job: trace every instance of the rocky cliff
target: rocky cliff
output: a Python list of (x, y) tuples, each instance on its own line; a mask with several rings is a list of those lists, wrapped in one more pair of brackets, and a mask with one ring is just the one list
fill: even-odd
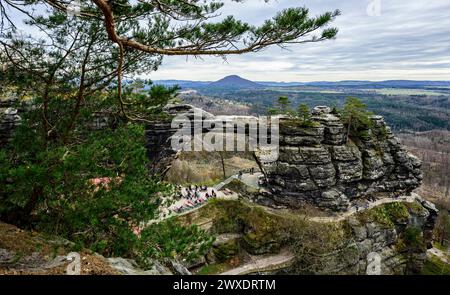
[[(342, 223), (343, 227), (348, 228), (348, 235), (342, 243), (343, 245), (319, 257), (315, 262), (321, 266), (313, 271), (317, 274), (373, 274), (392, 275), (420, 273), (426, 258), (426, 248), (431, 248), (432, 232), (437, 215), (437, 211), (434, 205), (413, 194), (415, 200), (411, 202), (385, 204), (373, 209), (351, 216)], [(295, 265), (294, 267), (287, 272), (296, 272)], [(377, 269), (371, 269), (371, 267), (380, 267)], [(302, 259), (296, 263), (303, 263)]]
[[(279, 253), (292, 250), (294, 259), (286, 268), (269, 273), (361, 274), (371, 273), (392, 274), (419, 273), (425, 258), (426, 249), (431, 247), (432, 237), (437, 211), (433, 205), (412, 192), (422, 181), (421, 163), (416, 157), (405, 150), (380, 116), (371, 116), (371, 127), (347, 138), (347, 129), (338, 115), (332, 113), (328, 107), (315, 107), (312, 114), (312, 122), (305, 125), (295, 118), (280, 117), (278, 159), (274, 162), (266, 162), (259, 157), (259, 165), (265, 177), (265, 182), (259, 191), (242, 193), (245, 201), (233, 205), (227, 204), (213, 213), (197, 213), (202, 221), (207, 217), (211, 219), (210, 232), (234, 239), (221, 244), (217, 242), (204, 262), (211, 264), (242, 259), (242, 251), (252, 256), (252, 260), (261, 258), (261, 262), (287, 258)], [(149, 152), (153, 163), (166, 163), (161, 166), (166, 168), (175, 152), (170, 152), (170, 141), (175, 131), (168, 123), (148, 126)], [(316, 217), (288, 209), (303, 207), (307, 202), (328, 212), (326, 217)], [(192, 120), (193, 107), (184, 105), (167, 108), (168, 112), (173, 115), (184, 113)], [(204, 114), (201, 120), (226, 121), (232, 117)], [(378, 269), (372, 270), (372, 264), (378, 260)], [(255, 205), (254, 201), (266, 207)], [(275, 208), (267, 210), (267, 205)]]
[[(436, 207), (413, 193), (410, 197), (355, 212), (344, 218), (339, 218), (342, 214), (332, 217), (319, 218), (296, 211), (281, 209), (269, 209), (245, 200), (220, 200), (180, 218), (183, 223), (199, 225), (217, 237), (211, 250), (202, 261), (201, 265), (210, 265), (205, 269), (223, 269), (224, 263), (232, 274), (264, 273), (277, 274), (281, 273), (294, 274), (403, 274), (420, 273), (425, 259), (427, 248), (431, 248), (432, 232), (437, 214)], [(373, 264), (377, 268), (372, 270)]]
[(14, 108), (16, 101), (15, 99), (0, 99), (0, 147), (4, 146), (11, 140), (13, 133), (14, 129), (20, 124), (21, 118), (18, 114), (18, 109)]
[[(260, 159), (260, 167), (265, 176), (265, 191), (255, 199), (264, 205), (282, 205), (290, 207), (299, 207), (306, 202), (331, 211), (345, 211), (354, 203), (363, 198), (392, 197), (409, 193), (420, 185), (422, 177), (420, 160), (404, 149), (380, 116), (371, 116), (372, 128), (361, 131), (359, 136), (350, 136), (347, 141), (347, 130), (338, 115), (332, 114), (328, 107), (317, 107), (313, 109), (312, 123), (303, 127), (296, 118), (281, 117), (279, 124), (279, 158), (274, 162), (267, 163)], [(162, 172), (169, 167), (175, 153), (170, 146), (171, 139), (176, 130), (170, 126), (170, 122), (156, 122), (147, 127), (147, 146), (152, 165), (152, 172)], [(228, 116), (216, 116), (188, 105), (171, 105), (165, 109), (170, 115), (185, 114), (188, 120), (192, 120), (194, 111), (201, 112), (203, 122), (215, 122), (220, 121), (229, 124), (238, 117)], [(238, 120), (251, 119), (258, 120), (254, 117), (239, 117)]]
[(326, 107), (318, 107), (313, 110), (312, 126), (303, 127), (291, 119), (280, 119), (280, 140), (279, 157), (276, 162), (263, 164), (270, 192), (267, 196), (276, 203), (296, 207), (305, 201), (316, 205), (321, 208), (337, 211), (346, 210), (352, 203), (361, 198), (374, 197), (381, 195), (391, 197), (409, 193), (420, 185), (422, 177), (420, 160), (404, 149), (380, 116), (372, 116), (373, 128), (363, 131), (361, 136), (350, 137), (347, 142), (346, 129), (338, 116), (330, 113), (330, 109)]

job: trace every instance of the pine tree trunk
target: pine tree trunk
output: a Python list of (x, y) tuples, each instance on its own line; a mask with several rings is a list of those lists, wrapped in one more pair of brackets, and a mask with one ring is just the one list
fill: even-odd
[(350, 116), (347, 128), (346, 141), (347, 144), (349, 140), (350, 127), (351, 128), (352, 117)]

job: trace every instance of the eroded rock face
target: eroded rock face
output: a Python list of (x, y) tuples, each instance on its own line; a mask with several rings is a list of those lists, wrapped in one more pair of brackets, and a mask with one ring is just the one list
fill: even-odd
[[(417, 195), (413, 194), (416, 200), (412, 203), (389, 204), (360, 215), (356, 214), (348, 218), (345, 222), (345, 226), (348, 230), (348, 236), (339, 242), (340, 246), (327, 251), (321, 255), (315, 255), (315, 258), (301, 259), (291, 267), (273, 272), (277, 274), (301, 274), (308, 273), (332, 275), (364, 275), (368, 274), (393, 275), (420, 274), (426, 257), (426, 249), (432, 248), (432, 241), (431, 234), (438, 212), (434, 206)], [(405, 237), (411, 229), (415, 229), (420, 246), (409, 244)], [(313, 263), (307, 264), (310, 259)]]
[(305, 201), (333, 211), (344, 211), (357, 199), (381, 193), (391, 196), (408, 193), (419, 186), (422, 180), (421, 161), (416, 157), (410, 154), (403, 148), (387, 126), (381, 116), (371, 116), (374, 128), (367, 130), (365, 138), (350, 138), (347, 143), (346, 130), (339, 117), (330, 113), (329, 108), (321, 107), (313, 110), (313, 127), (302, 127), (290, 119), (280, 119), (280, 154), (278, 160), (273, 163), (263, 163), (271, 198), (277, 203), (289, 206), (299, 206)]
[(16, 103), (16, 99), (10, 99), (6, 100), (2, 99), (0, 101), (0, 148), (10, 142), (13, 135), (14, 129), (21, 123), (21, 118), (18, 113), (18, 109), (11, 107)]

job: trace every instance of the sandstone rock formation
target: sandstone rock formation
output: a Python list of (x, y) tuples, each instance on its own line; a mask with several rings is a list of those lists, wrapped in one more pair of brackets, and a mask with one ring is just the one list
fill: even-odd
[[(325, 267), (319, 272), (325, 274), (367, 274), (367, 270), (370, 263), (369, 255), (375, 253), (380, 257), (381, 274), (385, 275), (415, 273), (419, 273), (426, 257), (425, 248), (416, 249), (411, 253), (406, 253), (412, 249), (407, 250), (403, 243), (404, 235), (408, 228), (413, 227), (421, 230), (424, 243), (431, 243), (432, 230), (437, 216), (437, 210), (433, 205), (429, 206), (429, 203), (417, 196), (417, 203), (407, 204), (396, 204), (397, 208), (407, 208), (405, 216), (388, 216), (389, 222), (382, 223), (372, 221), (361, 220), (361, 216), (349, 218), (347, 222), (351, 229), (352, 238), (349, 244), (326, 259), (323, 264)], [(432, 245), (423, 245), (430, 247)]]
[[(329, 107), (317, 107), (313, 110), (312, 124), (304, 127), (296, 118), (280, 117), (279, 132), (279, 158), (274, 162), (265, 162), (261, 158), (259, 164), (266, 177), (266, 191), (256, 199), (266, 204), (276, 204), (291, 207), (298, 207), (307, 202), (324, 209), (335, 211), (345, 211), (352, 203), (359, 199), (373, 196), (392, 197), (402, 194), (407, 194), (420, 185), (422, 177), (420, 160), (405, 150), (387, 126), (381, 116), (372, 116), (373, 127), (363, 132), (364, 136), (347, 138), (346, 129), (338, 115), (332, 114)], [(169, 167), (175, 153), (170, 146), (170, 141), (176, 130), (169, 122), (156, 122), (147, 127), (147, 148), (152, 163), (151, 172), (161, 172)], [(171, 105), (165, 108), (170, 115), (184, 114), (187, 120), (192, 120), (195, 111), (200, 112), (203, 122), (208, 122), (207, 126), (211, 126), (211, 122), (258, 119), (254, 117), (216, 116), (188, 105)], [(203, 125), (203, 131), (208, 131)]]
[[(379, 273), (383, 275), (420, 273), (426, 257), (426, 249), (432, 247), (432, 232), (438, 212), (435, 206), (413, 193), (404, 200), (386, 203), (356, 212), (342, 219), (326, 218), (318, 218), (295, 211), (283, 210), (265, 209), (248, 201), (229, 201), (221, 204), (217, 203), (204, 211), (200, 210), (183, 217), (183, 221), (198, 222), (208, 220), (208, 230), (217, 237), (204, 263), (219, 265), (225, 261), (243, 261), (242, 257), (252, 257), (246, 262), (238, 266), (228, 273), (240, 273), (245, 267), (245, 273), (262, 274), (260, 272), (274, 274), (282, 273), (293, 274), (358, 274), (363, 275), (371, 272), (372, 256), (378, 257)], [(285, 260), (269, 271), (267, 262), (290, 257), (289, 263)]]
[(11, 140), (13, 133), (14, 129), (20, 124), (21, 118), (18, 114), (18, 110), (15, 108), (13, 106), (16, 101), (15, 99), (8, 99), (6, 100), (0, 100), (0, 147), (4, 146)]

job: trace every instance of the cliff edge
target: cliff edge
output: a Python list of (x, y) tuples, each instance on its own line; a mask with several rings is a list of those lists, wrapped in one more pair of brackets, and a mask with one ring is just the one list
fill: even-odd
[(338, 116), (332, 113), (328, 107), (316, 107), (313, 111), (312, 126), (302, 127), (292, 119), (286, 118), (280, 120), (280, 136), (279, 159), (274, 163), (261, 163), (267, 178), (267, 185), (270, 192), (264, 196), (279, 204), (295, 207), (306, 201), (324, 209), (339, 211), (347, 210), (358, 199), (375, 197), (394, 197), (404, 194), (408, 194), (420, 185), (422, 180), (421, 161), (416, 157), (405, 150), (386, 124), (382, 116), (371, 116), (372, 127), (359, 133), (359, 136), (350, 136), (347, 140), (346, 129)]

